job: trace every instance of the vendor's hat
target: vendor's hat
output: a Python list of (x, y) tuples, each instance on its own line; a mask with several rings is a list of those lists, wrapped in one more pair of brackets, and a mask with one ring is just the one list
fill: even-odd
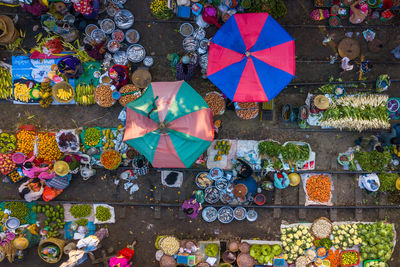
[(300, 182), (300, 175), (296, 173), (290, 173), (288, 176), (290, 182), (288, 183), (292, 186), (297, 186)]
[(70, 170), (68, 163), (64, 161), (57, 161), (54, 165), (54, 172), (59, 176), (64, 176), (68, 174)]
[(22, 237), (18, 237), (14, 239), (12, 243), (14, 247), (20, 250), (24, 250), (25, 249), (29, 246), (29, 242), (27, 238), (20, 236)]
[(396, 189), (399, 190), (400, 190), (400, 176), (398, 179), (397, 177), (396, 184)]
[(314, 100), (314, 104), (318, 109), (322, 110), (326, 110), (329, 106), (329, 100), (326, 96), (322, 95), (317, 95), (319, 96), (316, 96)]

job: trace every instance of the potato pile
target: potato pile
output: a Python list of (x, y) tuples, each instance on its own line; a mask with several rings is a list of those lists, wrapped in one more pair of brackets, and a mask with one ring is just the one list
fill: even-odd
[(225, 102), (222, 96), (216, 93), (210, 93), (204, 97), (204, 99), (212, 111), (214, 116), (217, 115), (222, 115), (223, 112), (225, 108)]
[(237, 114), (239, 118), (246, 119), (252, 119), (256, 117), (258, 115), (259, 111), (259, 107), (257, 102), (240, 102), (236, 104), (239, 106), (239, 109), (236, 109), (236, 114)]

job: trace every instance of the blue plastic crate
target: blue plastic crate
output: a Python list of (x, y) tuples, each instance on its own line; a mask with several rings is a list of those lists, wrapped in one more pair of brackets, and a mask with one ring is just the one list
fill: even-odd
[(177, 16), (183, 18), (190, 18), (191, 11), (191, 7), (185, 6), (178, 6), (178, 9)]

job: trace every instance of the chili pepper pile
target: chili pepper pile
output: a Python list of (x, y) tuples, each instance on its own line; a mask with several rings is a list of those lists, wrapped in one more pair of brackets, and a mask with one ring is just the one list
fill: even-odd
[(104, 167), (105, 168), (111, 170), (115, 169), (120, 165), (121, 161), (121, 157), (119, 153), (117, 151), (113, 150), (108, 150), (104, 152), (103, 152), (100, 159), (102, 164)]
[(331, 181), (328, 175), (324, 175), (322, 174), (320, 175), (314, 175), (309, 178), (306, 183), (306, 190), (310, 200), (313, 201), (324, 203), (329, 201), (331, 197), (331, 185), (332, 187)]

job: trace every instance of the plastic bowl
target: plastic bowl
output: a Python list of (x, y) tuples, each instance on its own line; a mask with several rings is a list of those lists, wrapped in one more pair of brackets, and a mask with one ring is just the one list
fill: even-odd
[[(213, 222), (217, 219), (218, 215), (218, 211), (213, 207), (207, 207), (203, 209), (202, 213), (202, 217), (204, 221), (209, 222)], [(211, 214), (212, 212), (213, 216), (207, 216), (207, 213)]]
[(246, 215), (247, 220), (251, 222), (253, 222), (257, 220), (258, 216), (257, 212), (254, 210), (249, 210)]
[[(213, 181), (207, 176), (209, 174), (206, 172), (201, 172), (199, 173), (198, 173), (195, 179), (196, 184), (200, 189), (204, 189), (211, 185)], [(198, 182), (198, 178), (199, 179), (201, 175), (205, 175), (210, 182), (210, 184), (205, 186), (203, 186)]]
[[(222, 223), (227, 224), (233, 221), (234, 217), (234, 213), (233, 209), (229, 206), (224, 206), (220, 208), (218, 212), (218, 220)], [(227, 217), (229, 218), (224, 218)]]
[(20, 164), (24, 163), (24, 162), (26, 158), (26, 157), (23, 153), (17, 152), (13, 154), (12, 157), (12, 161), (16, 164)]
[[(316, 249), (317, 253), (317, 257), (321, 259), (324, 259), (328, 256), (329, 250), (324, 247), (320, 246), (322, 247), (319, 247)], [(321, 249), (319, 248), (324, 248), (326, 250), (326, 254), (323, 256), (319, 256), (318, 253), (318, 249)]]
[(212, 168), (209, 173), (209, 178), (213, 180), (217, 180), (221, 178), (222, 176), (223, 178), (224, 173), (222, 169), (220, 168)]
[[(240, 207), (236, 207), (234, 210), (234, 218), (239, 221), (241, 221), (245, 219), (247, 215), (247, 211), (246, 210), (244, 207), (239, 206)], [(243, 211), (243, 216), (241, 217), (237, 216), (237, 214), (240, 210)]]

